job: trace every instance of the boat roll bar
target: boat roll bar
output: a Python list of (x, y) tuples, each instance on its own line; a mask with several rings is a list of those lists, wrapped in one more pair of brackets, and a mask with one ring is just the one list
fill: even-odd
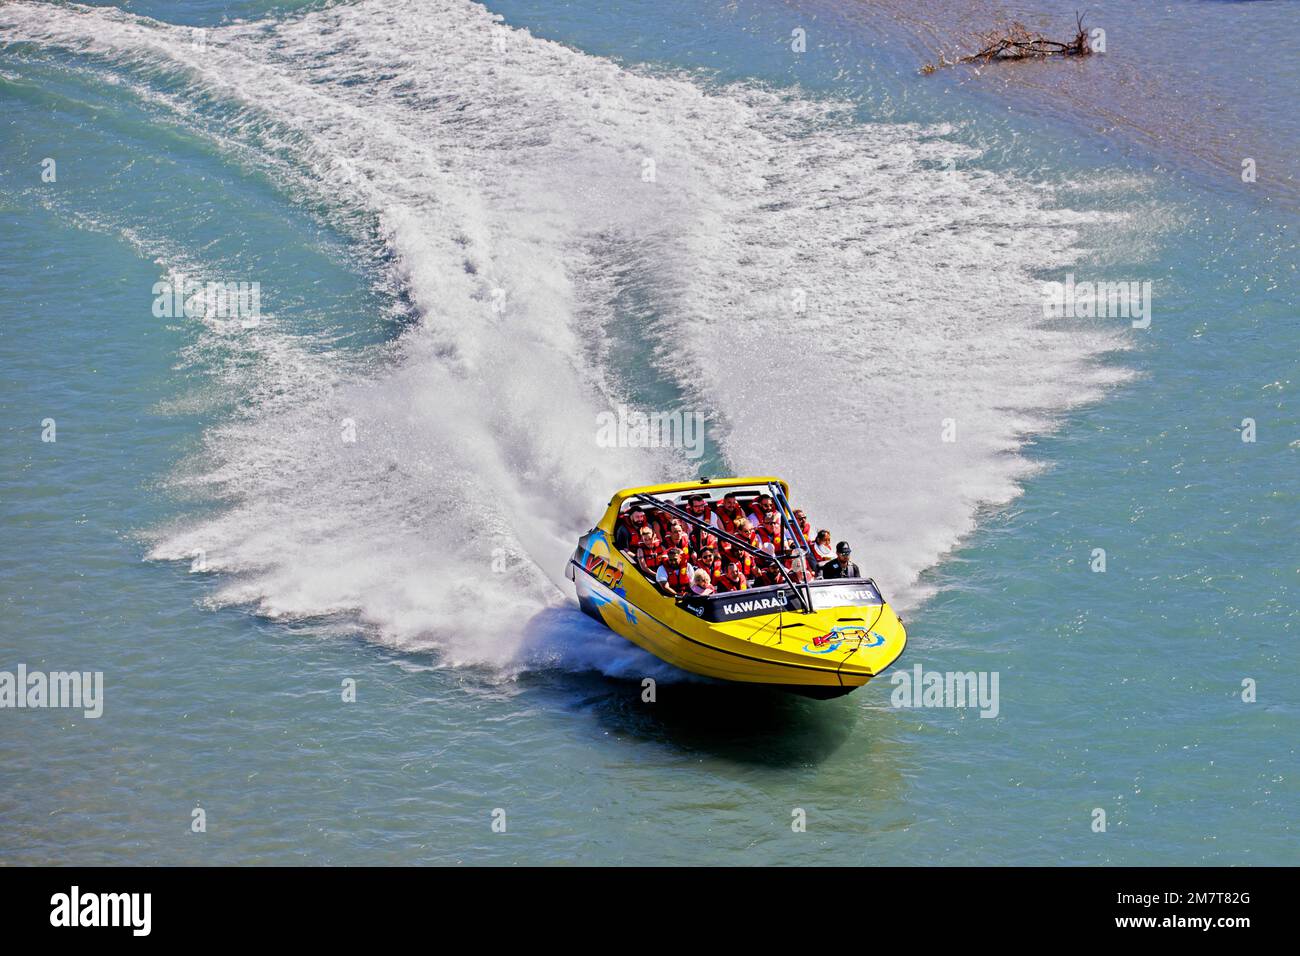
[[(639, 493), (629, 496), (631, 500), (646, 503), (730, 543), (758, 559), (772, 561), (788, 585), (798, 597), (804, 611), (811, 612), (813, 608), (810, 589), (806, 580), (802, 584), (794, 581), (778, 556), (754, 548), (722, 529), (708, 524), (671, 502), (664, 501), (650, 494)], [(810, 552), (801, 530), (793, 520), (792, 513), (786, 518), (789, 507), (780, 488), (768, 482), (768, 491), (781, 509), (783, 523), (794, 529), (805, 556), (805, 563)]]
[(792, 532), (792, 536), (805, 556), (810, 556), (812, 552), (811, 545), (807, 541), (802, 529), (795, 520), (793, 511), (784, 493), (779, 485), (770, 484), (774, 499), (781, 511), (782, 517), (788, 529)]

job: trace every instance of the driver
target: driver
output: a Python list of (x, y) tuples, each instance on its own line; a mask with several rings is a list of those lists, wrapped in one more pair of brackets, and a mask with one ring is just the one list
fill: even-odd
[(822, 567), (821, 572), (822, 577), (826, 579), (853, 578), (861, 577), (861, 573), (857, 564), (852, 562), (850, 545), (845, 541), (839, 541), (836, 547), (836, 558)]

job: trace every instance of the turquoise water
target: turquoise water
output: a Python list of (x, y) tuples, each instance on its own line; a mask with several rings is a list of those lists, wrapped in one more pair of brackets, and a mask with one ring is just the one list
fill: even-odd
[[(105, 712), (0, 711), (0, 861), (7, 863), (1297, 863), (1297, 571), (1296, 256), (1289, 196), (1059, 111), (1007, 109), (1009, 99), (950, 75), (920, 79), (906, 41), (810, 6), (512, 2), (436, 3), (124, 5), (0, 8), (0, 423), (0, 668), (103, 670)], [(1000, 711), (892, 708), (886, 680), (831, 703), (749, 693), (688, 681), (583, 618), (561, 573), (565, 555), (615, 487), (701, 469), (782, 473), (815, 519), (845, 536), (907, 620), (911, 641), (900, 668), (999, 673)], [(619, 403), (700, 409), (711, 427), (702, 464), (666, 450), (597, 448), (592, 415)], [(1116, 318), (1042, 321), (1040, 283), (1065, 275), (1153, 282), (1151, 328)], [(262, 320), (246, 330), (207, 316), (155, 317), (153, 284), (174, 273), (260, 283)], [(1188, 8), (1205, 31), (1295, 32), (1280, 4), (1257, 4), (1256, 22), (1205, 3)], [(804, 379), (854, 400), (819, 412), (791, 384)], [(1282, 82), (1251, 115), (1278, 115), (1297, 92)], [(1294, 130), (1281, 128), (1265, 155), (1295, 155)], [(789, 31), (807, 18), (808, 53), (792, 55)], [(640, 702), (644, 675), (660, 680), (657, 703)], [(808, 294), (806, 313), (786, 309), (793, 288)], [(203, 807), (208, 832), (190, 833), (191, 810)], [(939, 441), (942, 419), (955, 419), (958, 441)], [(807, 833), (791, 832), (792, 809), (807, 811)]]

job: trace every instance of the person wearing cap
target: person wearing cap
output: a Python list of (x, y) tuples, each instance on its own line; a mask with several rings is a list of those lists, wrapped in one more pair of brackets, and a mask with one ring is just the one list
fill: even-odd
[(826, 579), (853, 578), (861, 577), (860, 569), (857, 564), (851, 561), (851, 549), (846, 541), (840, 541), (836, 547), (836, 558), (823, 566), (821, 570), (821, 576)]
[[(754, 586), (763, 586), (775, 584), (781, 581), (783, 577), (777, 567), (775, 560), (759, 560), (754, 563), (753, 571), (750, 575)], [(777, 558), (777, 553), (771, 542), (761, 542), (758, 549), (772, 558)]]
[(762, 545), (772, 545), (777, 552), (784, 550), (784, 538), (779, 516), (774, 513), (765, 516), (763, 524), (754, 529)]

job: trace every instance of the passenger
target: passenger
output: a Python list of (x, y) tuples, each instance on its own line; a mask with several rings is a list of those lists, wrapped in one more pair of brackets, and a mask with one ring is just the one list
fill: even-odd
[(697, 553), (694, 563), (697, 569), (705, 570), (710, 576), (711, 581), (715, 584), (724, 574), (724, 565), (716, 550), (706, 549)]
[(670, 520), (668, 531), (664, 541), (667, 548), (681, 548), (689, 554), (691, 550), (691, 543), (690, 538), (681, 520), (675, 518)]
[(791, 543), (788, 549), (780, 554), (782, 563), (788, 570), (800, 565), (807, 566), (807, 561), (803, 551), (796, 545)]
[(815, 575), (807, 557), (801, 549), (792, 546), (791, 550), (784, 555), (782, 563), (789, 572), (792, 579), (798, 583), (813, 579)]
[(861, 577), (860, 568), (851, 561), (851, 549), (847, 542), (841, 540), (836, 547), (836, 558), (822, 567), (821, 572), (822, 577), (826, 579), (855, 578)]
[(694, 574), (691, 587), (692, 593), (698, 595), (711, 595), (715, 593), (716, 589), (712, 581), (710, 573), (701, 568), (697, 568)]
[(799, 530), (805, 541), (811, 541), (812, 536), (811, 527), (805, 512), (801, 509), (794, 509), (793, 514), (794, 518)]
[(740, 563), (733, 561), (722, 581), (719, 590), (728, 591), (748, 590), (749, 583)]
[(640, 531), (646, 526), (646, 516), (640, 505), (633, 505), (620, 517), (615, 529), (615, 546), (620, 550), (627, 551), (631, 548), (636, 546)]
[(766, 516), (770, 514), (776, 515), (776, 507), (774, 499), (770, 495), (762, 494), (756, 500), (754, 510), (747, 516), (752, 526), (757, 527), (762, 525)]
[[(717, 537), (709, 531), (703, 528), (692, 526), (689, 531), (695, 550), (698, 551), (711, 547), (716, 549), (717, 545)], [(716, 530), (717, 528), (717, 519), (716, 515), (710, 515), (713, 524), (709, 526)], [(708, 543), (712, 541), (712, 546)]]
[(756, 529), (756, 535), (764, 545), (772, 545), (774, 552), (779, 553), (784, 551), (783, 531), (780, 518), (776, 513), (765, 516), (763, 524)]
[(732, 567), (736, 566), (752, 588), (757, 577), (756, 563), (754, 558), (746, 552), (737, 551), (734, 556), (723, 558), (723, 564), (727, 571), (724, 578), (728, 576)]
[(655, 579), (658, 568), (663, 565), (667, 557), (666, 553), (662, 547), (659, 536), (652, 527), (647, 527), (642, 532), (636, 553), (636, 563), (644, 575), (651, 580)]
[(755, 549), (760, 548), (762, 543), (749, 520), (744, 517), (736, 518), (734, 536), (744, 543)]
[(695, 570), (689, 562), (687, 554), (681, 548), (673, 547), (667, 550), (666, 559), (656, 572), (656, 582), (668, 593), (674, 596), (682, 596), (686, 594)]
[(658, 508), (653, 508), (648, 516), (648, 518), (655, 528), (661, 539), (666, 538), (670, 525), (668, 513)]
[[(776, 560), (769, 560), (761, 559), (754, 562), (754, 569), (751, 575), (753, 586), (766, 586), (784, 582), (784, 577), (779, 568)], [(776, 549), (769, 543), (763, 543), (759, 549), (772, 558), (776, 558)]]
[(819, 569), (824, 565), (834, 559), (835, 554), (831, 544), (831, 536), (829, 530), (823, 529), (818, 531), (815, 539), (811, 542), (812, 552), (812, 558), (815, 568)]
[(726, 533), (734, 533), (735, 520), (743, 516), (743, 510), (736, 498), (735, 492), (725, 494), (723, 498), (718, 504), (715, 510), (719, 528)]
[(711, 527), (718, 527), (718, 521), (707, 501), (707, 495), (697, 494), (689, 497), (687, 510), (693, 517)]

